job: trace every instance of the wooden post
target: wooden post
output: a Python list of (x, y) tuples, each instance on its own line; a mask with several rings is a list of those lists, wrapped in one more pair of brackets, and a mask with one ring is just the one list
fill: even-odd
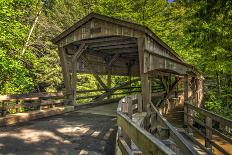
[(205, 121), (206, 125), (206, 126), (210, 127), (208, 128), (206, 128), (206, 134), (205, 143), (205, 147), (211, 151), (212, 150), (212, 146), (210, 142), (212, 139), (212, 132), (209, 128), (213, 128), (212, 127), (212, 118), (206, 116), (205, 120), (206, 119)]
[(70, 76), (68, 68), (67, 61), (66, 57), (65, 50), (63, 47), (59, 47), (59, 51), (58, 54), (59, 52), (60, 62), (61, 64), (63, 77), (66, 91), (68, 99), (72, 98), (71, 97), (70, 94), (71, 96), (71, 85)]
[(150, 103), (151, 99), (151, 94), (150, 89), (148, 76), (147, 74), (143, 74), (141, 77), (142, 94), (143, 102), (143, 111), (147, 111), (147, 105)]
[(5, 106), (5, 102), (3, 100), (2, 105), (2, 117), (6, 116), (7, 110), (6, 112)]
[(188, 103), (188, 75), (185, 75), (184, 78), (184, 114), (185, 112), (184, 117), (184, 123), (187, 127), (188, 123), (187, 117), (188, 109), (186, 103)]
[[(178, 98), (178, 84), (177, 82), (175, 93), (175, 98)], [(178, 79), (176, 76), (175, 78), (176, 82)]]
[(72, 78), (71, 76), (72, 82), (72, 86), (71, 84), (72, 92), (72, 105), (75, 105), (76, 103), (76, 90), (77, 76), (77, 60), (74, 60), (72, 63)]
[(16, 113), (20, 112), (19, 111), (19, 106), (18, 108), (19, 102), (19, 100), (16, 100)]
[(131, 64), (129, 62), (127, 66), (128, 68), (128, 79), (130, 83), (128, 91), (128, 94), (131, 94)]
[(138, 39), (138, 45), (139, 61), (140, 69), (141, 83), (142, 91), (141, 95), (142, 93), (143, 105), (143, 111), (146, 111), (147, 109), (147, 103), (148, 105), (151, 100), (151, 97), (149, 85), (148, 75), (146, 74), (144, 74), (144, 49), (145, 39), (145, 34), (143, 37), (139, 38)]
[(138, 102), (138, 112), (140, 112), (141, 114), (142, 110), (142, 97), (140, 93), (137, 94)]
[[(111, 75), (111, 67), (108, 67), (107, 81), (107, 85), (108, 89), (111, 89), (112, 80)], [(108, 98), (109, 100), (111, 97), (111, 95), (109, 95)]]
[(132, 100), (130, 96), (129, 96), (127, 96), (128, 112), (128, 115), (131, 120), (132, 118), (133, 113)]

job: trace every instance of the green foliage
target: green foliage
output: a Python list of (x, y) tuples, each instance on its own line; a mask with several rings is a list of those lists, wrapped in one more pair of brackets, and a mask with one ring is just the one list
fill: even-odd
[[(232, 1), (218, 0), (205, 1), (201, 0), (197, 1), (189, 0), (176, 0), (172, 3), (169, 3), (165, 0), (117, 0), (36, 0), (0, 0), (0, 94), (20, 93), (32, 91), (55, 91), (64, 89), (64, 85), (62, 81), (61, 70), (57, 53), (57, 47), (51, 43), (51, 39), (62, 32), (84, 16), (93, 11), (106, 15), (111, 16), (144, 25), (148, 27), (170, 46), (182, 57), (189, 63), (195, 65), (198, 70), (204, 73), (207, 83), (209, 75), (216, 87), (208, 88), (205, 100), (207, 108), (225, 115), (229, 114), (228, 109), (231, 108), (232, 91), (232, 60), (232, 28)], [(84, 89), (96, 89), (100, 88), (99, 84), (95, 82), (94, 77), (86, 74), (79, 75), (77, 85), (79, 90)], [(36, 16), (41, 11), (38, 21), (30, 39), (24, 55), (22, 55), (22, 50), (25, 44), (30, 29), (35, 21)], [(113, 86), (122, 81), (128, 81), (127, 77), (113, 77)], [(103, 76), (105, 83), (107, 77)], [(94, 93), (89, 93), (89, 95), (94, 95)]]

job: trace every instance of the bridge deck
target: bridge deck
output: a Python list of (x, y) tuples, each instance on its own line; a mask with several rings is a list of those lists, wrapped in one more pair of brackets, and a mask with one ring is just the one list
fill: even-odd
[(115, 139), (117, 126), (116, 125), (116, 118), (110, 113), (116, 110), (117, 104), (110, 104), (106, 105), (87, 109), (56, 116), (41, 119), (20, 124), (15, 126), (9, 127), (0, 127), (0, 154), (34, 155), (41, 154), (51, 155), (56, 154), (92, 154), (96, 155), (101, 154), (114, 154)]

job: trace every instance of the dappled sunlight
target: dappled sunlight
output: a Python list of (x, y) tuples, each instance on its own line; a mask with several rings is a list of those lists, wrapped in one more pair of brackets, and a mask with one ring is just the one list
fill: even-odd
[(37, 143), (41, 141), (44, 141), (49, 139), (51, 140), (55, 140), (62, 143), (63, 141), (62, 137), (55, 135), (53, 132), (49, 131), (44, 131), (32, 129), (22, 129), (18, 132), (4, 133), (4, 132), (0, 134), (0, 138), (9, 137), (15, 138), (23, 140), (23, 142), (28, 144), (33, 143)]
[(70, 126), (68, 127), (58, 128), (57, 131), (63, 134), (69, 134), (82, 135), (86, 133), (86, 132), (90, 130), (90, 128), (88, 127), (74, 127)]
[(97, 115), (89, 113), (72, 112), (74, 113), (68, 113), (65, 115), (61, 115), (53, 117), (46, 118), (19, 124), (15, 126), (0, 128), (0, 152), (4, 154), (10, 154), (14, 155), (19, 153), (24, 155), (31, 154), (32, 151), (35, 154), (45, 154), (49, 155), (64, 154), (78, 154), (82, 155), (89, 154), (93, 154), (97, 155), (102, 153), (107, 152), (106, 154), (112, 154), (114, 151), (116, 131), (116, 121), (115, 117), (101, 115)]

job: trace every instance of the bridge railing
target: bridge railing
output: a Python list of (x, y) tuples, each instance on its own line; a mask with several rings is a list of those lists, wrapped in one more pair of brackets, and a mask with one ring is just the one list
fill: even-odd
[[(187, 118), (187, 122), (184, 122), (186, 123), (190, 131), (192, 129), (202, 136), (205, 140), (205, 147), (212, 151), (212, 147), (214, 147), (224, 154), (228, 155), (232, 153), (230, 152), (221, 146), (217, 143), (215, 142), (218, 140), (223, 141), (227, 143), (232, 146), (232, 121), (228, 119), (206, 110), (195, 106), (191, 104), (186, 103), (187, 110), (187, 114), (185, 111), (185, 114)], [(195, 122), (201, 126), (202, 127), (198, 128), (194, 126), (194, 122)], [(203, 148), (204, 146), (203, 145), (199, 143)]]
[[(45, 92), (41, 92), (39, 93), (28, 93), (22, 94), (2, 95), (0, 97), (0, 116), (5, 116), (10, 113), (16, 113), (20, 112), (37, 110), (45, 108), (51, 108), (57, 106), (62, 106), (66, 104), (68, 104), (69, 100), (67, 99), (67, 95), (70, 95), (63, 92), (57, 92), (49, 93)], [(81, 101), (85, 102), (84, 99), (93, 99), (100, 96), (101, 95), (96, 95), (94, 94), (100, 93), (105, 90), (103, 89), (96, 89), (94, 90), (78, 90), (77, 93), (78, 94), (76, 99), (78, 103)], [(139, 92), (141, 92), (141, 87), (124, 87), (120, 89), (118, 89), (118, 92), (112, 93), (111, 96), (121, 97), (123, 95), (127, 94), (131, 94)], [(156, 88), (158, 87), (154, 88), (154, 89), (158, 90), (163, 88)]]
[(150, 103), (148, 109), (147, 113), (148, 113), (146, 120), (147, 120), (144, 124), (146, 129), (151, 133), (155, 135), (158, 138), (162, 140), (169, 139), (172, 141), (168, 145), (177, 154), (196, 155), (198, 154), (194, 148), (188, 144), (188, 143), (184, 137), (176, 130), (176, 128), (171, 125), (161, 114), (159, 110), (155, 107), (153, 103)]
[(20, 94), (8, 95), (4, 95), (0, 96), (0, 104), (1, 104), (0, 108), (1, 114), (2, 116), (6, 116), (9, 113), (17, 113), (23, 111), (28, 111), (37, 110), (45, 108), (52, 108), (56, 106), (62, 106), (68, 102), (69, 101), (65, 98), (65, 94), (64, 92), (60, 92), (52, 93), (40, 92), (42, 93), (34, 93)]
[[(142, 98), (140, 94), (136, 94), (134, 95), (127, 96), (120, 100), (119, 103), (117, 111), (117, 121), (119, 129), (118, 130), (118, 134), (117, 143), (119, 148), (123, 155), (124, 154), (166, 154), (176, 154), (159, 140), (150, 133), (140, 126), (139, 123), (134, 121), (132, 117), (133, 114), (138, 111), (138, 112), (142, 112)], [(132, 143), (137, 146), (136, 147), (132, 145)]]

